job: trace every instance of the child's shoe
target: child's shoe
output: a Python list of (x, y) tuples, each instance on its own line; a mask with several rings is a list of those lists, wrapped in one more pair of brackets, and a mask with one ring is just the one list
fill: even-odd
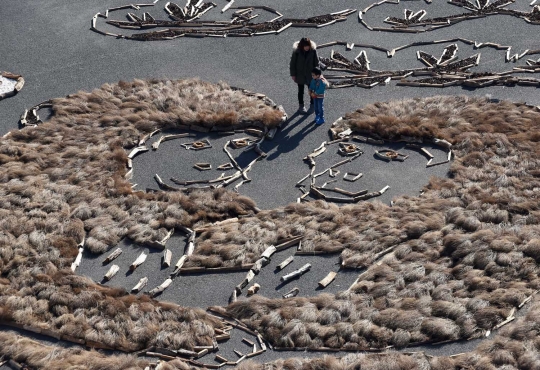
[(321, 125), (325, 123), (325, 122), (324, 118), (317, 118), (315, 122), (317, 125)]

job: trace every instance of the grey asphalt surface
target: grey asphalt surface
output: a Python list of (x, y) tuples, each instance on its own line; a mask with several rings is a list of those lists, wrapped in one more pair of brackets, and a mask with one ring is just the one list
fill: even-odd
[[(350, 15), (347, 21), (319, 29), (291, 28), (279, 35), (247, 38), (204, 39), (182, 38), (170, 41), (140, 42), (105, 37), (89, 30), (92, 15), (112, 7), (128, 4), (125, 0), (64, 1), (50, 0), (37, 3), (26, 0), (4, 0), (0, 8), (0, 69), (23, 75), (27, 83), (22, 91), (14, 97), (0, 101), (0, 135), (16, 128), (20, 114), (27, 108), (46, 100), (82, 90), (91, 90), (105, 83), (138, 78), (156, 78), (171, 79), (197, 77), (213, 82), (226, 81), (231, 85), (266, 94), (289, 113), (290, 119), (273, 141), (265, 141), (262, 148), (270, 154), (266, 160), (258, 162), (250, 174), (253, 181), (240, 187), (240, 192), (253, 198), (262, 209), (269, 209), (294, 201), (300, 194), (294, 183), (309, 171), (302, 158), (328, 138), (328, 125), (344, 114), (372, 102), (440, 94), (481, 96), (540, 104), (540, 97), (535, 87), (492, 87), (480, 89), (453, 87), (443, 89), (400, 87), (394, 82), (368, 90), (357, 88), (330, 90), (325, 101), (327, 124), (319, 127), (310, 124), (312, 117), (292, 115), (297, 108), (296, 86), (289, 78), (288, 63), (294, 41), (306, 35), (318, 43), (338, 40), (379, 45), (389, 49), (416, 41), (438, 40), (458, 37), (512, 46), (512, 54), (539, 48), (536, 38), (538, 27), (508, 16), (492, 16), (417, 35), (369, 31), (357, 22), (357, 14)], [(346, 171), (365, 173), (356, 183), (335, 183), (351, 190), (368, 189), (372, 192), (390, 184), (390, 190), (377, 200), (388, 204), (393, 197), (403, 194), (416, 195), (432, 176), (445, 176), (446, 166), (424, 169), (425, 158), (413, 151), (405, 162), (386, 163), (373, 158), (373, 152), (379, 147), (360, 144), (365, 154), (342, 169), (341, 177)], [(140, 188), (157, 187), (152, 177), (157, 171), (167, 183), (170, 176), (188, 179), (220, 174), (215, 170), (199, 173), (191, 168), (195, 160), (221, 164), (227, 160), (221, 148), (224, 138), (212, 139), (216, 147), (196, 157), (178, 146), (183, 139), (162, 143), (159, 150), (136, 157), (134, 182)], [(184, 305), (204, 307), (226, 303), (232, 287), (243, 278), (243, 273), (180, 276), (159, 298)], [(329, 257), (297, 257), (289, 269), (301, 266), (303, 259), (312, 263), (313, 269), (299, 280), (277, 290), (279, 274), (274, 274), (273, 265), (267, 266), (254, 282), (263, 281), (261, 295), (278, 298), (283, 291), (297, 284), (305, 296), (317, 294), (316, 283), (336, 266), (337, 256)], [(165, 279), (171, 270), (160, 268), (161, 252), (150, 253), (147, 261), (132, 274), (126, 274), (128, 266), (144, 248), (132, 246), (124, 240), (124, 253), (116, 262), (122, 268), (110, 284), (131, 289), (141, 276), (149, 276), (148, 290)], [(308, 17), (350, 8), (363, 9), (374, 0), (324, 2), (304, 0), (276, 0), (272, 2), (236, 0), (235, 5), (270, 5), (288, 17)], [(384, 26), (381, 20), (388, 16), (402, 16), (405, 8), (415, 10), (426, 9), (429, 17), (460, 13), (465, 10), (443, 2), (430, 3), (407, 1), (397, 5), (383, 5), (369, 11), (364, 18), (373, 26)], [(389, 58), (382, 52), (366, 48), (372, 69), (400, 69), (422, 67), (416, 59), (416, 50), (423, 50), (439, 57), (446, 44), (408, 48)], [(505, 50), (480, 49), (458, 42), (460, 58), (481, 52), (481, 63), (474, 71), (504, 71), (525, 63), (526, 57), (515, 63), (504, 63)], [(103, 257), (85, 256), (78, 272), (99, 282), (109, 266), (102, 266)], [(440, 355), (446, 355), (473, 349), (476, 343), (472, 341), (432, 347), (421, 347)], [(354, 272), (340, 272), (337, 279), (325, 291), (336, 292), (347, 287), (358, 274)], [(263, 361), (292, 356), (315, 356), (321, 353), (270, 352), (256, 359)], [(234, 332), (232, 340), (219, 346), (228, 358), (233, 359), (232, 349), (240, 346), (241, 335)], [(178, 234), (167, 243), (173, 251), (173, 264), (184, 248), (184, 238)], [(340, 159), (334, 150), (329, 150), (316, 161), (321, 170)], [(202, 19), (229, 19), (231, 13), (219, 14), (225, 2), (220, 0), (217, 7)], [(156, 18), (165, 18), (164, 1), (159, 1), (154, 9), (145, 8)], [(347, 50), (335, 45), (335, 50), (353, 59), (362, 49)], [(519, 1), (510, 8), (529, 10), (528, 1)], [(104, 24), (104, 19), (98, 19), (98, 28), (114, 32), (119, 30)], [(127, 11), (112, 12), (110, 18), (123, 20)], [(272, 265), (284, 259), (290, 251), (275, 255)], [(320, 56), (329, 56), (331, 47), (319, 51)], [(234, 153), (247, 160), (252, 154)], [(269, 19), (268, 15), (261, 11), (261, 20)], [(321, 184), (329, 179), (321, 176)]]

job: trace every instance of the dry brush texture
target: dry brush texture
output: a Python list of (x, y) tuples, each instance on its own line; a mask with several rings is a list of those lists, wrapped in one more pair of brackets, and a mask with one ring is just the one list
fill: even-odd
[(293, 358), (280, 360), (262, 365), (253, 361), (242, 363), (237, 370), (359, 370), (462, 370), (466, 369), (483, 370), (503, 369), (508, 370), (540, 370), (540, 303), (535, 303), (524, 317), (519, 318), (516, 323), (501, 329), (495, 337), (482, 343), (473, 351), (448, 357), (448, 356), (433, 357), (422, 352), (406, 353), (391, 352), (376, 354), (352, 354), (339, 358), (332, 356), (325, 356), (321, 358), (309, 359)]
[(18, 363), (23, 364), (35, 369), (65, 370), (70, 369), (105, 370), (115, 369), (119, 370), (138, 369), (143, 369), (150, 364), (148, 361), (139, 359), (132, 355), (107, 355), (94, 351), (89, 351), (78, 348), (67, 349), (55, 346), (46, 345), (30, 339), (22, 337), (13, 332), (4, 331), (0, 333), (0, 357), (12, 359)]
[[(393, 208), (377, 202), (338, 207), (321, 201), (299, 204), (260, 213), (255, 216), (221, 226), (208, 227), (200, 236), (192, 264), (230, 265), (251, 262), (257, 258), (265, 247), (289, 236), (304, 235), (303, 250), (340, 251), (344, 266), (367, 268), (349, 292), (307, 299), (273, 300), (257, 297), (228, 306), (229, 313), (265, 334), (274, 345), (287, 347), (380, 348), (390, 345), (401, 347), (411, 343), (433, 342), (478, 337), (505, 319), (512, 309), (540, 286), (538, 261), (540, 249), (540, 204), (539, 200), (540, 114), (536, 109), (520, 104), (465, 97), (435, 97), (373, 104), (345, 116), (337, 130), (343, 130), (349, 127), (360, 133), (374, 135), (393, 141), (414, 137), (432, 143), (435, 138), (450, 141), (455, 158), (449, 170), (449, 178), (432, 178), (420, 197), (403, 196), (395, 199)], [(381, 260), (379, 253), (391, 248)]]
[(130, 351), (154, 345), (171, 348), (191, 348), (195, 345), (211, 345), (215, 327), (223, 325), (199, 309), (186, 309), (173, 304), (157, 302), (149, 298), (129, 295), (123, 290), (96, 285), (91, 280), (74, 275), (69, 268), (78, 252), (77, 245), (85, 240), (84, 247), (94, 253), (101, 253), (116, 245), (125, 236), (140, 244), (163, 239), (169, 229), (179, 226), (191, 226), (196, 222), (209, 222), (254, 212), (254, 201), (222, 189), (212, 192), (196, 191), (186, 194), (178, 192), (135, 193), (126, 179), (127, 150), (136, 145), (138, 138), (154, 130), (190, 125), (238, 127), (250, 124), (254, 126), (271, 126), (281, 121), (282, 113), (255, 97), (233, 90), (223, 83), (215, 85), (196, 80), (162, 81), (137, 81), (106, 84), (90, 93), (82, 92), (52, 101), (53, 118), (40, 126), (10, 132), (0, 142), (0, 322), (30, 327), (36, 331), (88, 344)]

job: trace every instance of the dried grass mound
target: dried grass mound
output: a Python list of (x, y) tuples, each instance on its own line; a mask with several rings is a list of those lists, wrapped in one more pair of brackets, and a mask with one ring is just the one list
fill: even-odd
[(506, 319), (512, 309), (540, 287), (538, 259), (540, 227), (540, 203), (537, 195), (540, 184), (540, 113), (534, 107), (508, 102), (492, 102), (486, 99), (459, 97), (435, 97), (374, 104), (345, 116), (335, 129), (339, 131), (347, 128), (389, 140), (419, 140), (430, 143), (445, 140), (451, 147), (455, 159), (451, 165), (448, 179), (432, 178), (420, 197), (406, 196), (395, 198), (393, 208), (377, 202), (338, 207), (321, 201), (299, 204), (260, 213), (233, 223), (208, 227), (200, 236), (196, 253), (190, 263), (207, 264), (212, 258), (226, 265), (254, 262), (265, 247), (290, 236), (304, 235), (302, 250), (340, 252), (344, 267), (362, 267), (366, 269), (350, 291), (336, 295), (306, 299), (272, 300), (256, 297), (227, 307), (230, 314), (263, 333), (274, 345), (284, 347), (321, 347), (366, 349), (478, 337)]
[(496, 369), (538, 369), (540, 365), (540, 303), (535, 303), (525, 316), (519, 318), (516, 322), (501, 329), (493, 339), (487, 339), (473, 351), (449, 356), (434, 357), (421, 352), (402, 353), (392, 352), (373, 354), (352, 354), (339, 358), (332, 356), (325, 356), (321, 358), (292, 358), (274, 361), (270, 363), (260, 364), (254, 361), (244, 362), (237, 368), (241, 370), (263, 370), (267, 369), (280, 370), (316, 370), (320, 369), (331, 370), (414, 370), (418, 369), (429, 370)]
[(62, 370), (67, 369), (86, 369), (90, 370), (113, 369), (123, 370), (134, 369), (143, 369), (150, 364), (148, 361), (139, 359), (133, 355), (107, 355), (94, 351), (89, 351), (78, 348), (67, 349), (59, 347), (46, 345), (30, 339), (22, 337), (13, 332), (6, 332), (4, 331), (0, 333), (0, 357), (8, 358), (22, 365), (27, 365), (34, 369)]
[(211, 345), (215, 328), (223, 325), (202, 311), (129, 295), (123, 290), (100, 286), (87, 279), (75, 275), (68, 269), (78, 252), (78, 243), (93, 253), (102, 253), (127, 237), (140, 244), (161, 240), (172, 227), (192, 225), (197, 222), (212, 222), (255, 212), (255, 205), (252, 200), (222, 189), (212, 192), (196, 191), (186, 194), (178, 192), (152, 193), (134, 192), (126, 178), (127, 151), (137, 143), (139, 138), (153, 130), (191, 125), (234, 128), (246, 125), (267, 127), (280, 123), (283, 114), (263, 100), (222, 84), (214, 85), (199, 80), (155, 81), (136, 81), (105, 85), (89, 93), (82, 92), (52, 101), (53, 118), (38, 126), (10, 132), (0, 142), (0, 321), (45, 334), (95, 347), (132, 351), (154, 345), (170, 348), (191, 348), (196, 345)]

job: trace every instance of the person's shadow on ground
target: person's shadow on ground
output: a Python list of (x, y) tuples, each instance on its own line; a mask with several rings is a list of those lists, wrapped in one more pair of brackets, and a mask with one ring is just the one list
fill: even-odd
[[(313, 118), (313, 115), (306, 115), (295, 112), (285, 123), (284, 128), (278, 131), (274, 141), (279, 144), (273, 148), (277, 149), (267, 157), (267, 160), (272, 160), (276, 158), (281, 154), (293, 151), (299, 144), (303, 138), (318, 127), (315, 123), (311, 122)], [(307, 123), (302, 129), (291, 136), (288, 135), (292, 130), (309, 119), (309, 123)]]

